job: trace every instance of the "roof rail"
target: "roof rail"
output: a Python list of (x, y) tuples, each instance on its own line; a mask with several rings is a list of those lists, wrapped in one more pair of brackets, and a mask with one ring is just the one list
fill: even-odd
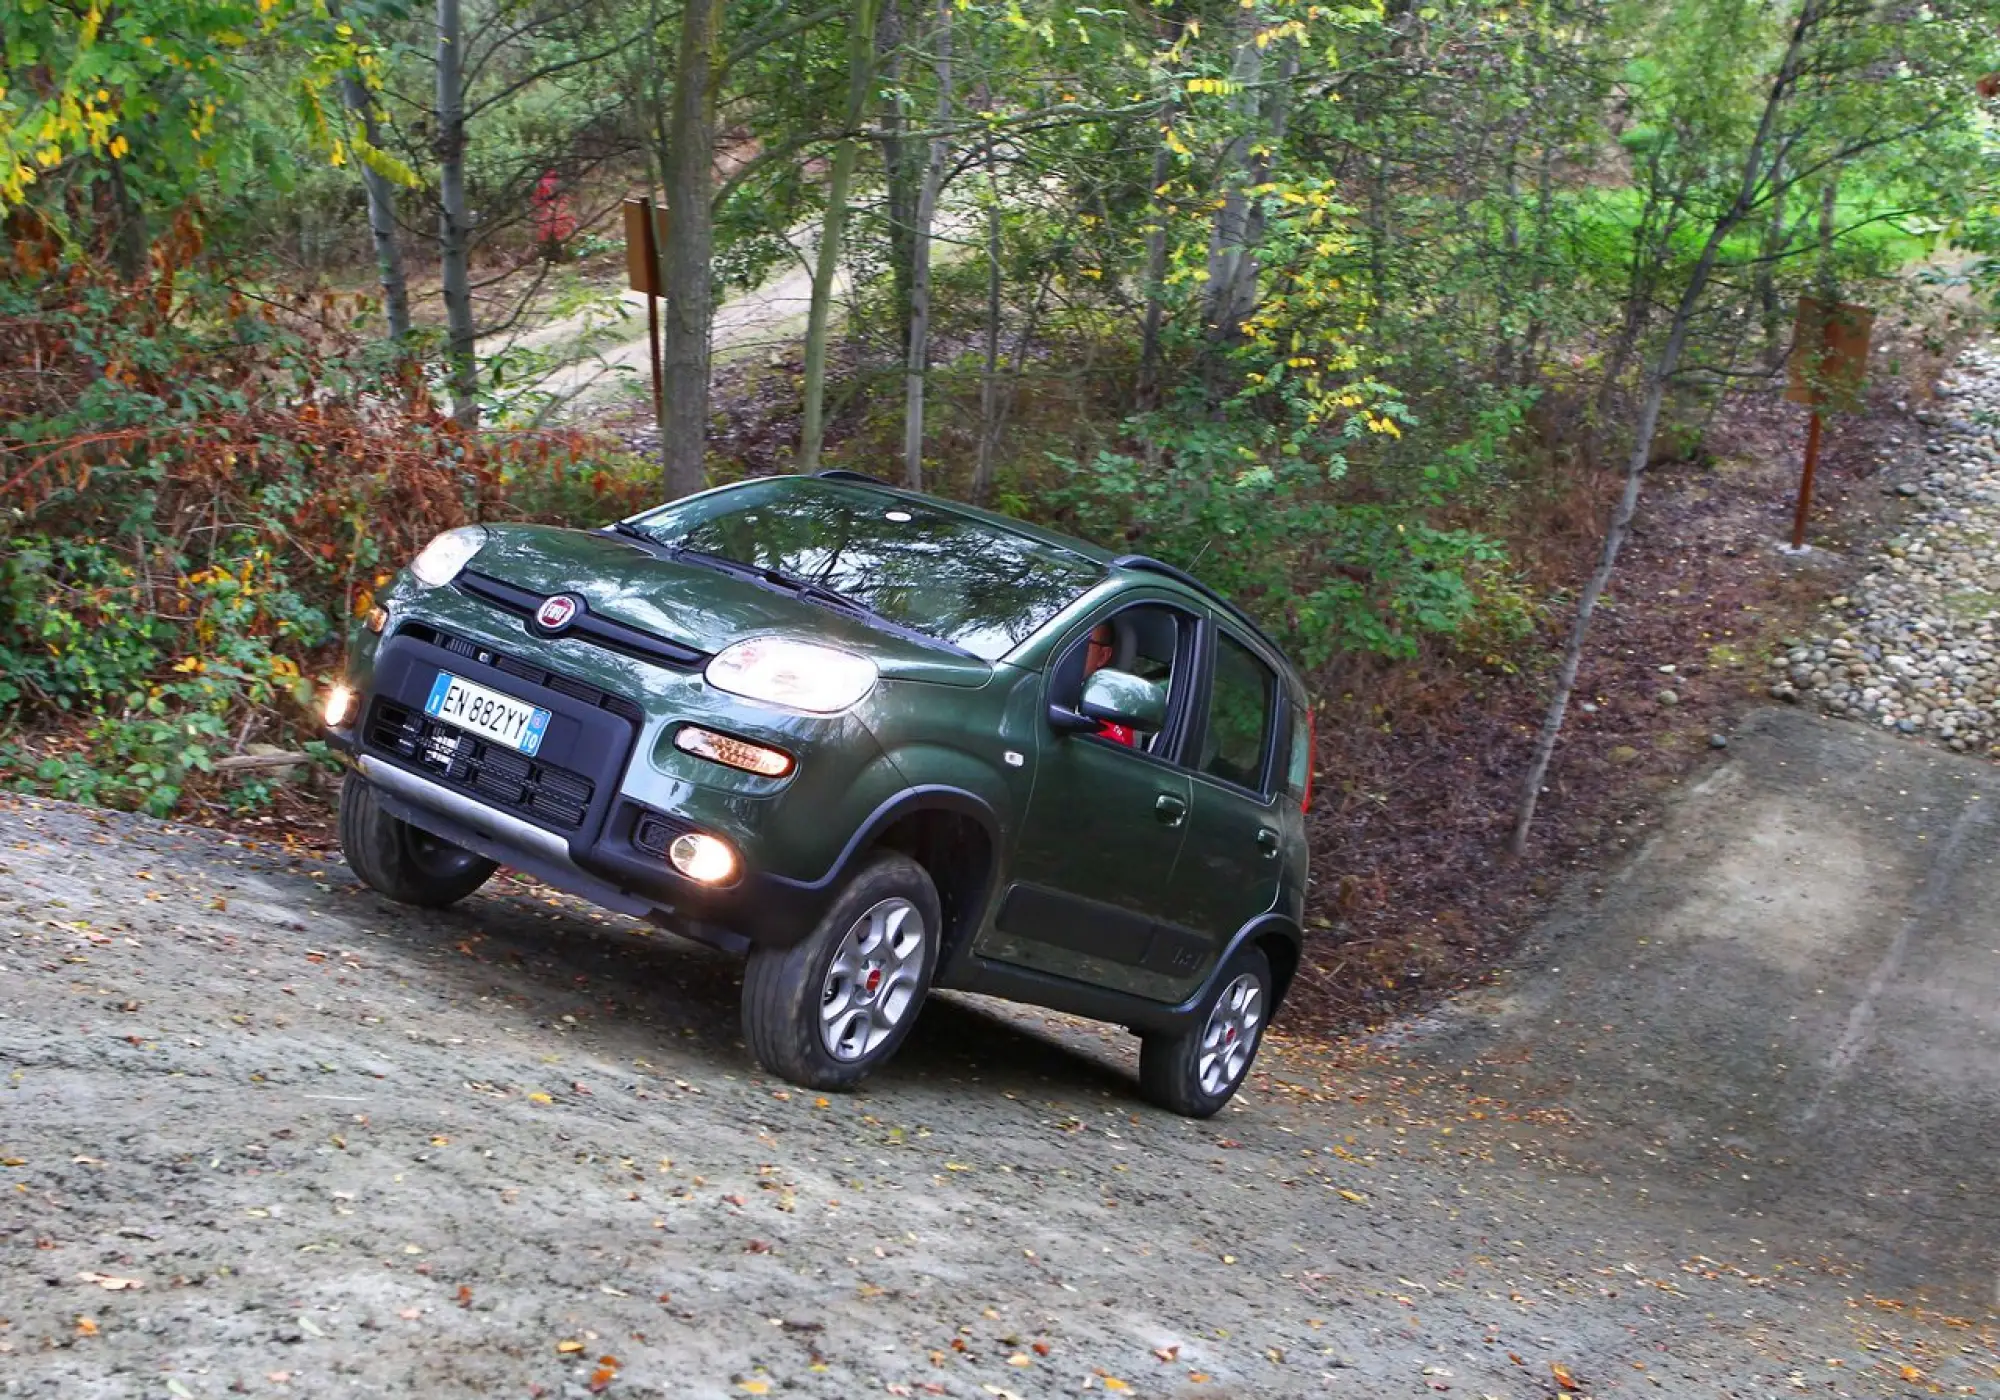
[(892, 483), (873, 475), (849, 469), (836, 469), (817, 470), (815, 477), (823, 479), (852, 481), (887, 487), (893, 487)]
[(1213, 588), (1182, 569), (1150, 556), (1135, 554), (1124, 554), (1112, 558), (1112, 567), (1161, 575), (1188, 587), (1216, 605), (1251, 632), (1290, 664), (1288, 654), (1246, 611)]

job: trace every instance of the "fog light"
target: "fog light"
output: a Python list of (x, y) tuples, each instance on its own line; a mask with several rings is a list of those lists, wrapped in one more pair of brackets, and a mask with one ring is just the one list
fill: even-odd
[(354, 720), (358, 697), (351, 688), (343, 684), (337, 684), (329, 690), (324, 707), (324, 720), (329, 728), (344, 728)]
[(669, 847), (668, 856), (675, 868), (690, 879), (707, 884), (723, 883), (736, 873), (737, 859), (730, 847), (718, 838), (702, 833), (687, 833), (676, 837)]
[(378, 605), (370, 608), (366, 616), (365, 625), (371, 633), (380, 634), (384, 631), (388, 618), (387, 610)]
[(788, 775), (795, 765), (792, 756), (782, 751), (695, 726), (684, 726), (675, 733), (674, 742), (678, 749), (733, 768), (773, 778)]

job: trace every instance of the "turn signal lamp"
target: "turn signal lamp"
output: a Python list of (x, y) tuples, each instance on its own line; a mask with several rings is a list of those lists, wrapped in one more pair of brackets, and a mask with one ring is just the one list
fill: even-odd
[(783, 777), (792, 772), (795, 765), (792, 756), (783, 751), (689, 724), (678, 730), (674, 738), (675, 748), (729, 767), (771, 778)]

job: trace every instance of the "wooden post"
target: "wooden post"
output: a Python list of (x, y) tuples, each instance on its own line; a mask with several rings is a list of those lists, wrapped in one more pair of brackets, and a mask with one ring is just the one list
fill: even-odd
[(1821, 415), (1815, 406), (1810, 413), (1803, 468), (1796, 509), (1791, 545), (1794, 551), (1804, 548), (1806, 527), (1810, 510), (1814, 480), (1821, 439)]
[(1809, 406), (1810, 418), (1791, 543), (1792, 550), (1803, 550), (1822, 438), (1822, 410), (1846, 411), (1859, 407), (1864, 386), (1873, 314), (1868, 308), (1801, 296), (1795, 321), (1793, 350), (1789, 361), (1785, 399)]

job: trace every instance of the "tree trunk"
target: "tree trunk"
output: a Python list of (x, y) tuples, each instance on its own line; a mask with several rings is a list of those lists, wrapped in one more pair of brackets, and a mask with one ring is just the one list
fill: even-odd
[(712, 183), (716, 68), (719, 60), (722, 0), (689, 0), (682, 13), (670, 127), (662, 161), (667, 183), (668, 229), (661, 259), (666, 303), (663, 333), (663, 393), (662, 450), (665, 494), (676, 499), (705, 487), (705, 450), (709, 411), (711, 333), (713, 316), (712, 255), (713, 233)]
[[(969, 493), (974, 504), (985, 505), (991, 495), (998, 401), (997, 375), (1002, 308), (1001, 215), (993, 137), (988, 131), (983, 152), (987, 178), (987, 301), (980, 394), (980, 410), (974, 472)], [(988, 100), (981, 95), (982, 108)]]
[(1516, 306), (1516, 282), (1520, 252), (1518, 132), (1509, 138), (1504, 163), (1504, 181), (1502, 201), (1502, 256), (1497, 291), (1494, 383), (1504, 386), (1511, 383), (1514, 375), (1514, 340), (1511, 326)]
[(1159, 117), (1162, 139), (1155, 147), (1150, 188), (1150, 218), (1145, 237), (1144, 289), (1146, 298), (1142, 322), (1141, 355), (1136, 393), (1137, 408), (1147, 412), (1158, 407), (1162, 328), (1164, 317), (1164, 289), (1168, 248), (1167, 207), (1160, 192), (1172, 173), (1172, 152), (1163, 139), (1172, 120), (1175, 105), (1170, 98), (1162, 103)]
[(811, 294), (806, 335), (801, 437), (796, 470), (807, 474), (818, 468), (824, 433), (823, 410), (826, 350), (833, 286), (837, 276), (849, 185), (859, 152), (858, 129), (865, 113), (873, 76), (874, 32), (880, 0), (856, 0), (849, 38), (849, 89), (842, 135), (834, 157)]
[(913, 255), (922, 172), (917, 153), (903, 134), (909, 124), (903, 106), (905, 77), (904, 17), (899, 0), (879, 0), (883, 8), (876, 27), (876, 62), (883, 77), (884, 101), (879, 142), (884, 174), (888, 260), (900, 353), (907, 358), (912, 300)]
[(940, 134), (931, 138), (926, 166), (916, 205), (911, 252), (907, 358), (905, 393), (904, 482), (911, 490), (923, 489), (922, 453), (925, 434), (926, 379), (929, 367), (929, 346), (932, 226), (949, 148), (948, 140), (942, 133), (950, 120), (952, 104), (952, 30), (953, 0), (939, 0), (934, 35), (938, 96), (935, 125)]
[(1782, 365), (1785, 331), (1782, 309), (1778, 296), (1776, 266), (1788, 239), (1785, 191), (1781, 186), (1775, 193), (1765, 227), (1754, 284), (1754, 297), (1760, 309), (1762, 337), (1762, 360), (1766, 374), (1775, 374)]
[[(392, 341), (403, 342), (410, 328), (407, 283), (395, 213), (395, 185), (369, 163), (364, 154), (358, 163), (365, 191), (371, 235), (376, 254), (379, 279), (384, 291), (384, 309)], [(379, 109), (372, 95), (356, 70), (343, 73), (341, 83), (344, 102), (358, 123), (363, 141), (372, 150), (382, 150)], [(338, 0), (328, 0), (328, 16), (337, 22), (343, 18)]]
[[(366, 195), (369, 223), (376, 256), (390, 338), (399, 343), (405, 340), (410, 328), (407, 282), (395, 217), (395, 193), (393, 183), (364, 158), (358, 161)], [(344, 100), (359, 124), (363, 139), (371, 149), (381, 150), (379, 120), (373, 98), (357, 74), (343, 74), (342, 85)]]
[(113, 210), (113, 255), (120, 278), (128, 283), (140, 280), (147, 273), (150, 245), (144, 208), (133, 194), (124, 177), (121, 160), (111, 159), (108, 166)]
[(1255, 310), (1259, 265), (1257, 254), (1265, 223), (1261, 202), (1252, 198), (1248, 191), (1268, 178), (1272, 162), (1271, 153), (1284, 139), (1290, 82), (1297, 70), (1297, 43), (1285, 41), (1277, 82), (1265, 93), (1265, 48), (1257, 42), (1265, 18), (1255, 6), (1240, 6), (1235, 13), (1238, 39), (1231, 77), (1239, 89), (1232, 103), (1240, 126), (1224, 150), (1221, 166), (1226, 187), (1215, 218), (1210, 241), (1205, 319), (1212, 340), (1219, 349), (1241, 338), (1240, 326)]
[(1548, 243), (1553, 211), (1553, 171), (1554, 147), (1552, 142), (1545, 142), (1540, 155), (1535, 233), (1531, 255), (1533, 265), (1529, 287), (1530, 321), (1524, 336), (1522, 351), (1516, 367), (1516, 382), (1521, 388), (1533, 384), (1538, 374), (1542, 338), (1547, 329), (1542, 310), (1549, 266)]
[(1525, 853), (1536, 808), (1574, 687), (1593, 612), (1610, 578), (1639, 499), (1643, 477), (1668, 383), (1677, 369), (1691, 323), (1726, 238), (1749, 213), (1765, 177), (1764, 154), (1780, 112), (1797, 76), (1806, 38), (1819, 19), (1818, 0), (1802, 0), (1783, 61), (1769, 91), (1757, 130), (1743, 162), (1734, 199), (1712, 222), (1702, 252), (1676, 305), (1668, 336), (1646, 379), (1646, 394), (1627, 461), (1624, 487), (1613, 513), (1598, 563), (1583, 591), (1558, 675), (1555, 690), (1542, 726), (1518, 804), (1510, 850), (1517, 857)]
[(466, 202), (464, 158), (466, 139), (463, 72), (464, 47), (460, 0), (437, 0), (436, 152), (440, 163), (440, 249), (443, 290), (447, 319), (447, 360), (453, 417), (463, 428), (476, 428), (478, 421), (476, 339), (469, 281), (470, 219)]

